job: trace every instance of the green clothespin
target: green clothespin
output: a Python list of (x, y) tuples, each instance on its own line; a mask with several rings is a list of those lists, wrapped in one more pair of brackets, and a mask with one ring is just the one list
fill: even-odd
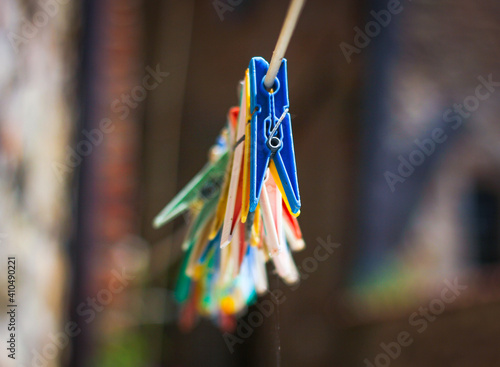
[(219, 192), (216, 196), (214, 193), (213, 197), (208, 200), (199, 213), (195, 218), (190, 227), (184, 241), (182, 245), (182, 249), (185, 250), (189, 249), (193, 245), (200, 234), (201, 230), (206, 226), (208, 220), (212, 219), (219, 200)]
[[(185, 211), (189, 209), (190, 205), (195, 201), (199, 199), (206, 200), (207, 196), (211, 197), (219, 192), (221, 184), (224, 177), (229, 158), (229, 154), (226, 150), (215, 162), (208, 162), (203, 168), (170, 202), (154, 219), (153, 224), (154, 228), (158, 228), (172, 220)], [(214, 188), (217, 192), (212, 192)]]

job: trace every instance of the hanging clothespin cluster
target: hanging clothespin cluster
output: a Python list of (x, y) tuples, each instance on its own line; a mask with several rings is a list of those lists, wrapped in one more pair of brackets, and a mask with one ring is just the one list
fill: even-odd
[(268, 286), (266, 263), (271, 260), (277, 274), (287, 283), (291, 284), (299, 281), (299, 274), (290, 252), (303, 249), (305, 245), (296, 217), (300, 214), (300, 201), (289, 107), (286, 60), (283, 59), (272, 87), (268, 90), (263, 82), (270, 65), (262, 58), (256, 57), (251, 60), (241, 85), (240, 105), (229, 110), (227, 122), (216, 142), (210, 151), (208, 163), (160, 213), (154, 220), (155, 228), (163, 225), (185, 211), (189, 211), (192, 219), (182, 246), (185, 254), (178, 279), (175, 294), (177, 301), (184, 306), (181, 321), (188, 328), (199, 315), (210, 317), (226, 328), (251, 304), (255, 302), (258, 295), (266, 293)]

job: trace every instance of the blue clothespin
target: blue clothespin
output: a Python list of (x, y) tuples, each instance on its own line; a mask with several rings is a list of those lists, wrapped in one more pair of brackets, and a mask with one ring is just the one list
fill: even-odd
[(273, 160), (292, 213), (297, 214), (301, 206), (299, 192), (290, 115), (288, 112), (289, 106), (286, 59), (283, 59), (271, 92), (264, 87), (264, 79), (269, 68), (268, 62), (260, 57), (253, 57), (249, 63), (250, 85), (250, 103), (252, 116), (251, 120), (250, 173), (250, 213), (256, 209), (259, 199), (267, 169), (271, 160)]

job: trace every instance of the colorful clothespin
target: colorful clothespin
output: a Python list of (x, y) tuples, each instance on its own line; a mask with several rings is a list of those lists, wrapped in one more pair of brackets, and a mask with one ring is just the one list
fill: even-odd
[(257, 295), (267, 292), (268, 284), (265, 263), (272, 260), (277, 273), (285, 282), (292, 284), (299, 280), (299, 273), (294, 263), (291, 251), (303, 249), (304, 243), (296, 217), (300, 208), (288, 103), (286, 76), (286, 61), (280, 67), (275, 87), (271, 93), (266, 90), (255, 92), (256, 78), (262, 81), (268, 65), (262, 58), (253, 58), (251, 68), (246, 70), (240, 96), (240, 105), (229, 109), (226, 125), (209, 153), (209, 162), (161, 212), (154, 220), (154, 226), (159, 227), (186, 210), (191, 212), (191, 223), (182, 245), (185, 253), (174, 296), (182, 306), (181, 323), (185, 329), (192, 327), (198, 315), (218, 320), (220, 326), (229, 328), (235, 323), (230, 321), (242, 313), (248, 305), (255, 303)]
[(199, 315), (211, 318), (227, 331), (235, 330), (236, 320), (248, 306), (255, 303), (257, 295), (266, 293), (269, 285), (266, 270), (266, 262), (272, 261), (278, 275), (289, 284), (299, 281), (299, 273), (290, 252), (303, 249), (305, 245), (297, 220), (301, 205), (299, 193), (289, 106), (286, 61), (283, 57), (304, 4), (305, 0), (292, 0), (270, 64), (260, 57), (252, 58), (240, 87), (240, 105), (230, 109), (226, 125), (209, 155), (209, 162), (161, 212), (154, 220), (154, 226), (159, 227), (186, 210), (190, 211), (192, 221), (183, 243), (184, 257), (176, 286), (175, 297), (182, 307), (180, 323), (184, 329), (191, 328)]
[(226, 127), (218, 138), (216, 143), (212, 148), (209, 155), (210, 160), (203, 168), (171, 201), (154, 219), (153, 226), (158, 228), (172, 220), (185, 211), (189, 209), (192, 204), (200, 200), (207, 200), (218, 194), (224, 178), (229, 158), (227, 137), (228, 133)]
[(289, 107), (286, 59), (283, 59), (272, 89), (268, 91), (264, 85), (264, 80), (270, 65), (262, 57), (253, 57), (249, 63), (250, 85), (250, 100), (252, 116), (251, 122), (250, 157), (251, 161), (250, 170), (250, 212), (255, 211), (260, 198), (267, 169), (272, 161), (279, 177), (278, 187), (283, 190), (283, 196), (291, 213), (295, 215), (299, 214), (301, 204), (299, 192), (290, 114), (288, 113)]
[(247, 113), (245, 92), (248, 85), (247, 77), (245, 78), (240, 99), (240, 107), (235, 109), (239, 112), (236, 124), (234, 150), (232, 157), (229, 185), (227, 199), (225, 202), (225, 215), (221, 238), (221, 247), (227, 246), (231, 241), (238, 217), (241, 218), (242, 196), (243, 182), (242, 184), (243, 177), (242, 164), (243, 166), (245, 135), (245, 127), (247, 123)]

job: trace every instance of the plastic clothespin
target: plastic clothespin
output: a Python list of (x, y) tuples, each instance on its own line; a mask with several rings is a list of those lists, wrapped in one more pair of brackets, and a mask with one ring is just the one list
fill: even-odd
[[(221, 247), (225, 247), (230, 243), (233, 236), (233, 231), (236, 224), (236, 220), (240, 214), (241, 208), (242, 185), (241, 183), (243, 174), (241, 168), (242, 168), (245, 142), (245, 128), (247, 120), (247, 112), (245, 92), (248, 82), (246, 77), (243, 85), (242, 94), (240, 100), (240, 107), (236, 109), (238, 111), (236, 127), (235, 144), (231, 169), (230, 181), (229, 183), (227, 199), (224, 203), (226, 205), (221, 240)], [(239, 199), (239, 205), (236, 204)]]
[[(268, 170), (265, 179), (266, 183), (262, 187), (262, 199), (260, 204), (265, 232), (265, 237), (269, 256), (272, 257), (278, 255), (283, 247), (280, 241), (280, 233), (278, 233), (278, 226), (281, 226), (279, 220), (283, 219), (275, 216), (278, 214), (277, 209), (278, 199), (281, 200), (282, 197), (278, 197), (279, 193), (271, 176)], [(279, 204), (281, 210), (281, 201), (280, 200)], [(270, 184), (267, 184), (268, 180)]]
[(154, 219), (153, 224), (156, 229), (170, 221), (190, 208), (190, 205), (197, 200), (206, 200), (220, 194), (220, 188), (226, 171), (226, 167), (229, 159), (229, 155), (226, 150), (215, 162), (209, 162), (170, 202)]
[[(234, 169), (234, 162), (239, 161), (241, 166), (241, 156), (237, 157), (236, 151), (233, 156), (233, 160), (232, 164), (228, 165), (226, 169), (223, 186), (222, 185), (220, 200), (216, 212), (216, 217), (213, 223), (210, 239), (214, 238), (220, 230), (227, 216), (227, 203), (231, 198), (232, 190), (231, 192), (230, 182), (233, 183)], [(228, 138), (232, 145), (236, 145), (237, 135), (238, 118), (240, 109), (239, 107), (233, 107), (229, 110), (228, 117), (228, 126), (230, 126), (233, 131)], [(231, 145), (228, 149), (232, 149)], [(235, 176), (239, 176), (239, 173)]]
[(286, 199), (288, 205), (292, 214), (298, 215), (301, 207), (298, 183), (290, 115), (288, 111), (289, 106), (286, 61), (283, 59), (272, 90), (268, 91), (264, 85), (264, 79), (270, 65), (262, 57), (253, 57), (249, 63), (250, 85), (250, 101), (252, 114), (251, 127), (250, 157), (251, 161), (250, 170), (250, 213), (255, 210), (259, 201), (265, 176), (271, 160), (273, 161), (280, 179)]
[(184, 241), (182, 245), (182, 248), (184, 251), (188, 249), (193, 246), (197, 238), (199, 238), (202, 229), (206, 226), (207, 222), (213, 219), (213, 214), (217, 205), (219, 198), (216, 194), (212, 198), (207, 201), (203, 207), (199, 212), (190, 225)]
[(287, 209), (283, 201), (283, 223), (287, 241), (292, 251), (299, 251), (305, 248), (305, 242), (303, 238), (302, 234), (297, 218), (291, 215)]
[(251, 116), (250, 93), (250, 88), (249, 69), (247, 68), (245, 72), (245, 82), (244, 93), (243, 97), (245, 98), (246, 112), (245, 137), (244, 145), (243, 162), (242, 202), (241, 215), (241, 220), (244, 224), (246, 222), (249, 212), (250, 184), (250, 167), (251, 163), (250, 156), (251, 126), (250, 122)]

